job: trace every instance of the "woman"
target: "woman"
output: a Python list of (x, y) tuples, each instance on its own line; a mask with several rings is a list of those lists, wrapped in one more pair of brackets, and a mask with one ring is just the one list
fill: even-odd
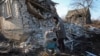
[(54, 17), (53, 20), (55, 23), (55, 28), (54, 26), (53, 30), (56, 34), (59, 47), (58, 47), (61, 52), (65, 52), (65, 50), (64, 39), (66, 38), (66, 34), (64, 26), (62, 22), (61, 23), (57, 17)]

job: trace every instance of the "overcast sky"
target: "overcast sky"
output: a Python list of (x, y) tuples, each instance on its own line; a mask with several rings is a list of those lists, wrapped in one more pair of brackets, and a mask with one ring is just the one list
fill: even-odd
[[(67, 13), (68, 11), (74, 9), (70, 6), (71, 0), (51, 0), (60, 4), (56, 5), (56, 8), (58, 13), (60, 17), (64, 17)], [(95, 8), (91, 9), (91, 18), (95, 18), (95, 19), (99, 18), (100, 21), (100, 0), (96, 1), (95, 2), (94, 7)]]

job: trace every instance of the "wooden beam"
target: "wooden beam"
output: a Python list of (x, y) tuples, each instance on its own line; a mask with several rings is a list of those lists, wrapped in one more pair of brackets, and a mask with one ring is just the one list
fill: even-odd
[[(40, 14), (38, 12), (35, 12), (34, 10), (36, 10), (35, 8), (39, 8), (39, 9), (52, 13), (52, 15), (57, 15), (57, 13), (56, 12), (51, 11), (50, 10), (40, 5), (40, 4), (36, 3), (33, 0), (26, 0), (26, 3), (28, 6), (27, 6), (30, 13), (34, 15), (35, 13), (36, 17), (38, 17), (38, 16), (41, 17), (43, 19), (45, 18)], [(36, 7), (34, 8), (34, 7)], [(39, 15), (37, 16), (37, 15)], [(34, 12), (33, 12), (34, 11)]]
[(27, 2), (27, 6), (29, 13), (34, 15), (36, 17), (40, 19), (44, 19), (44, 17), (36, 11), (36, 9), (29, 3), (31, 2)]
[(51, 13), (54, 13), (52, 12), (48, 9), (35, 2), (31, 0), (30, 1), (31, 4), (32, 2), (33, 6), (35, 6), (42, 9)]

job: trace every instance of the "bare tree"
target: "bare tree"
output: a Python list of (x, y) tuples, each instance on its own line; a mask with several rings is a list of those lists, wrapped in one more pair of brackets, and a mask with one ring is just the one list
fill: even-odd
[[(90, 13), (90, 9), (93, 8), (93, 7), (95, 3), (94, 2), (98, 0), (72, 0), (71, 6), (76, 9), (78, 9), (83, 8), (84, 10), (83, 11), (84, 15), (81, 16), (83, 16), (81, 20), (81, 23), (84, 28), (84, 24), (83, 26), (84, 22), (85, 21), (87, 20), (83, 18), (88, 17), (87, 12), (88, 9)], [(87, 19), (90, 20), (92, 19)], [(77, 13), (79, 13), (78, 11)], [(91, 15), (90, 14), (90, 16), (91, 16)], [(92, 22), (91, 21), (91, 23), (92, 23)], [(85, 32), (84, 33), (85, 35)]]
[[(84, 8), (83, 13), (84, 11), (84, 16), (82, 17), (87, 17), (88, 15), (87, 16), (87, 11), (88, 9), (90, 13), (90, 9), (93, 8), (93, 7), (95, 3), (94, 2), (98, 0), (72, 0), (71, 6), (75, 8), (80, 8), (78, 9), (83, 8)], [(83, 19), (83, 21), (85, 20), (87, 19)], [(89, 20), (91, 20), (90, 18)], [(90, 16), (91, 16), (91, 15), (90, 14)]]
[(95, 0), (72, 0), (72, 1), (71, 5), (78, 8), (93, 8), (93, 5)]

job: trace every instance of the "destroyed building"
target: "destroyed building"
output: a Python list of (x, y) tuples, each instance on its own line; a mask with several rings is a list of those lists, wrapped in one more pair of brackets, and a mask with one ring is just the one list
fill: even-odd
[(35, 36), (33, 37), (42, 38), (43, 36), (45, 31), (49, 29), (53, 26), (53, 22), (52, 24), (51, 19), (56, 12), (56, 11), (55, 7), (54, 7), (56, 3), (55, 3), (50, 0), (45, 0), (47, 1), (41, 0), (5, 0), (1, 5), (0, 3), (1, 9), (0, 7), (1, 11), (0, 9), (1, 14), (0, 19), (2, 33), (9, 38), (17, 38), (19, 40), (20, 38), (24, 38), (26, 36), (22, 36), (25, 35), (27, 33), (32, 33), (31, 35)]
[[(20, 43), (19, 45), (18, 43), (18, 48), (23, 48), (22, 50), (24, 49), (25, 54), (26, 52), (30, 50), (35, 51), (32, 49), (36, 49), (37, 52), (39, 52), (36, 48), (40, 49), (39, 48), (42, 44), (43, 46), (43, 43), (45, 39), (45, 35), (48, 34), (49, 37), (47, 38), (51, 37), (49, 38), (53, 37), (57, 37), (55, 35), (55, 33), (49, 31), (54, 27), (54, 21), (53, 23), (52, 19), (55, 15), (58, 16), (56, 10), (55, 5), (58, 4), (50, 0), (0, 0), (0, 39), (4, 39), (3, 38), (7, 41), (8, 41), (6, 45), (5, 46), (4, 42), (0, 42), (0, 53), (4, 53), (5, 51), (8, 52), (9, 50), (9, 49), (13, 49), (13, 47), (10, 47), (12, 46), (16, 47), (14, 45), (16, 44), (16, 42)], [(67, 43), (66, 44), (67, 47), (72, 51), (76, 49), (77, 46), (79, 48), (82, 41), (82, 39), (84, 43), (85, 42), (81, 36), (85, 36), (84, 35), (88, 37), (89, 38), (88, 34), (85, 32), (84, 28), (81, 27), (73, 24), (67, 24), (66, 22), (65, 26), (66, 30), (66, 34), (68, 38), (69, 38)], [(7, 50), (1, 51), (1, 46), (2, 46), (6, 48), (8, 47), (9, 48)], [(71, 13), (76, 16), (77, 16), (80, 15), (75, 12)], [(10, 42), (14, 44), (12, 45), (7, 44), (11, 41), (12, 41), (14, 42)], [(77, 37), (70, 36), (73, 34), (77, 36)], [(33, 54), (35, 53), (35, 55), (38, 54), (34, 52), (31, 53)], [(73, 18), (68, 18), (70, 19), (74, 21)], [(97, 28), (97, 34), (99, 30)], [(81, 38), (81, 40), (76, 40), (80, 38)], [(88, 32), (92, 34), (94, 34), (90, 32), (90, 31)], [(32, 44), (33, 45), (28, 45), (28, 44)], [(61, 21), (60, 17), (59, 20)], [(72, 15), (71, 17), (73, 17)], [(4, 46), (2, 45), (4, 44)], [(83, 46), (82, 44), (81, 46)], [(14, 51), (16, 50), (14, 49)], [(22, 54), (21, 56), (23, 56)], [(33, 56), (35, 56), (33, 55), (31, 55)], [(19, 49), (18, 50), (20, 51)]]
[(11, 40), (15, 40), (21, 42), (30, 42), (35, 45), (42, 44), (43, 46), (45, 32), (50, 30), (54, 25), (54, 23), (52, 21), (53, 16), (56, 15), (57, 15), (55, 5), (58, 4), (50, 0), (0, 0), (0, 32), (7, 38)]
[(77, 24), (91, 24), (92, 23), (91, 20), (91, 14), (89, 8), (83, 8), (81, 9), (77, 9), (68, 11), (67, 15), (66, 16), (66, 21), (69, 22)]

